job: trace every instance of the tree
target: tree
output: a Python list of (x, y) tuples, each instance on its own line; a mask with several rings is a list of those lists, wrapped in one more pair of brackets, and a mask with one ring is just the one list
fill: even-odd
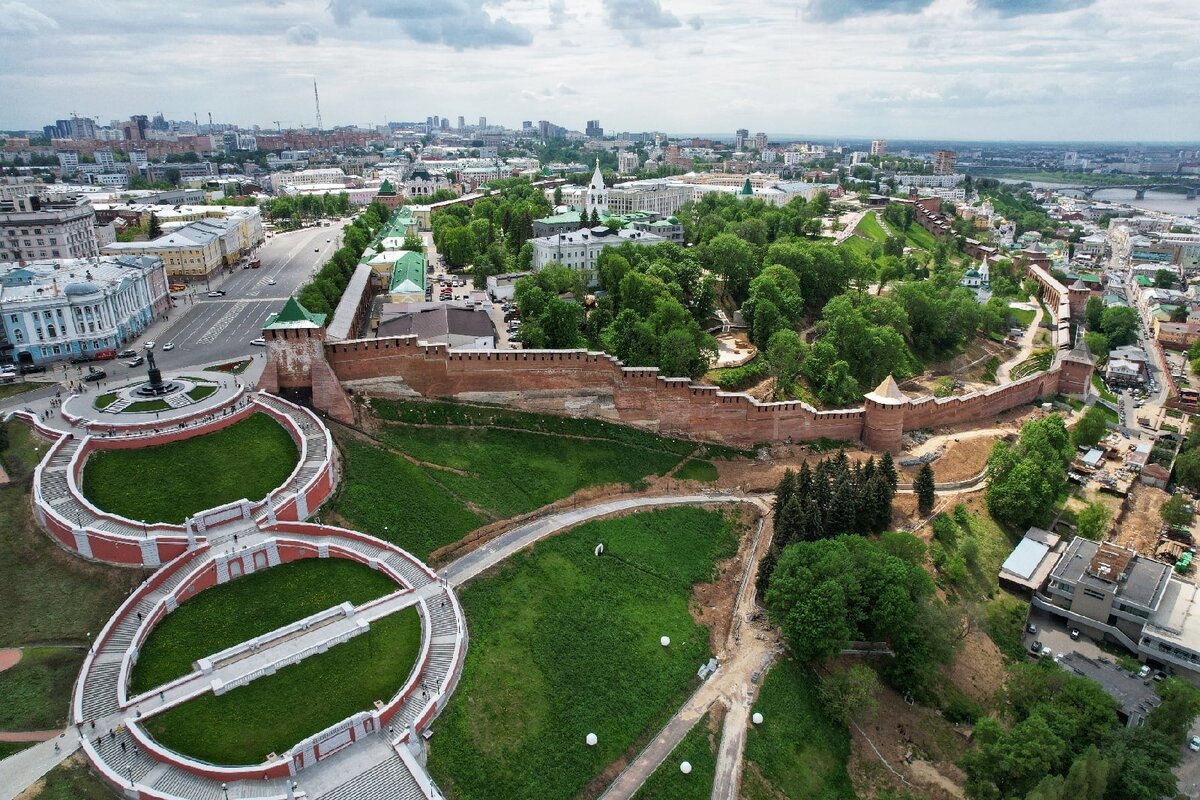
[(1160, 683), (1156, 688), (1162, 702), (1150, 712), (1147, 718), (1147, 724), (1150, 729), (1160, 733), (1177, 745), (1183, 743), (1189, 732), (1193, 720), (1200, 711), (1200, 690), (1180, 678), (1170, 677)]
[(792, 396), (794, 383), (798, 380), (802, 363), (808, 352), (808, 346), (794, 330), (780, 330), (772, 335), (768, 344), (766, 356), (771, 366), (771, 372), (776, 381), (776, 399), (783, 399)]
[(1103, 504), (1099, 502), (1091, 502), (1083, 510), (1078, 513), (1076, 521), (1076, 532), (1079, 536), (1089, 539), (1099, 541), (1103, 540), (1113, 518), (1112, 512)]
[(1099, 442), (1107, 432), (1107, 421), (1106, 410), (1097, 404), (1092, 406), (1076, 424), (1071, 433), (1072, 442), (1077, 446), (1093, 446)]
[(1102, 360), (1108, 357), (1109, 350), (1109, 342), (1107, 337), (1098, 332), (1087, 331), (1084, 335), (1084, 341), (1089, 350), (1097, 360)]
[(1015, 445), (1000, 441), (994, 446), (988, 462), (988, 486), (986, 499), (992, 515), (1001, 523), (1021, 528), (1027, 527), (1050, 510), (1058, 496), (1066, 488), (1066, 469), (1073, 457), (1070, 439), (1061, 416), (1056, 414), (1025, 424)]
[(1176, 458), (1174, 473), (1175, 478), (1179, 483), (1194, 491), (1200, 489), (1200, 448), (1186, 450)]
[(410, 232), (405, 235), (403, 243), (403, 249), (414, 252), (420, 253), (424, 253), (424, 245), (420, 236), (412, 232)]
[(832, 717), (846, 723), (852, 720), (872, 717), (878, 712), (878, 701), (875, 696), (880, 687), (877, 675), (873, 670), (862, 664), (853, 664), (847, 668), (835, 671), (822, 680), (819, 693), (826, 709)]
[(158, 238), (163, 235), (161, 225), (155, 213), (151, 211), (148, 222), (148, 239), (153, 240)]
[(1154, 284), (1156, 288), (1174, 288), (1177, 278), (1176, 274), (1172, 270), (1160, 268), (1155, 273)]
[(750, 282), (757, 274), (759, 263), (750, 245), (732, 233), (722, 233), (705, 243), (700, 250), (701, 261), (705, 268), (723, 279), (726, 290), (730, 296), (739, 301), (746, 298)]
[(1089, 331), (1099, 331), (1101, 324), (1103, 312), (1105, 307), (1102, 299), (1095, 296), (1089, 296), (1085, 308), (1084, 314), (1086, 325)]
[(935, 480), (933, 470), (929, 463), (923, 463), (914, 481), (914, 491), (918, 500), (918, 511), (923, 515), (927, 515), (932, 511), (935, 501)]
[(1188, 502), (1182, 494), (1173, 494), (1160, 508), (1160, 515), (1163, 523), (1169, 526), (1186, 527), (1190, 525), (1193, 515)]
[(556, 207), (562, 205), (563, 195), (561, 186), (557, 186), (554, 190), (553, 195), (553, 202)]
[(1108, 339), (1110, 346), (1117, 347), (1132, 344), (1135, 340), (1139, 322), (1137, 312), (1132, 308), (1125, 306), (1112, 306), (1104, 310), (1101, 319), (1100, 330)]

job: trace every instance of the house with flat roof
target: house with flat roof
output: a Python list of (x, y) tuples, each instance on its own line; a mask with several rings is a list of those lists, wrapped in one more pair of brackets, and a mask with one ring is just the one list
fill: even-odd
[(1001, 582), (1022, 592), (1027, 596), (1042, 586), (1056, 563), (1060, 550), (1061, 537), (1043, 529), (1034, 527), (1029, 529), (1013, 551), (1002, 565), (998, 577)]

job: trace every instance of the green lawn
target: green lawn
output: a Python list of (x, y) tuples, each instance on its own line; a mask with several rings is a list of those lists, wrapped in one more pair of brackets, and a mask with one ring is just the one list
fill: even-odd
[(742, 796), (754, 800), (772, 800), (777, 797), (800, 798), (807, 800), (852, 800), (856, 797), (847, 771), (850, 743), (847, 726), (826, 716), (818, 690), (818, 679), (807, 666), (792, 659), (774, 665), (767, 674), (753, 710), (763, 714), (764, 720), (761, 725), (752, 725), (747, 734)]
[(185, 602), (154, 628), (141, 650), (130, 680), (131, 695), (140, 694), (191, 672), (194, 661), (344, 602), (359, 605), (399, 589), (392, 580), (364, 565), (349, 560), (312, 558), (294, 561), (248, 575), (206, 590)]
[(845, 239), (838, 246), (852, 251), (866, 258), (872, 258), (874, 251), (878, 250), (878, 245), (860, 237), (852, 235)]
[(1098, 372), (1092, 374), (1092, 383), (1101, 398), (1111, 403), (1118, 403), (1119, 399), (1106, 387), (1100, 374)]
[[(589, 523), (544, 541), (514, 557), (497, 572), (467, 586), (460, 594), (471, 628), (471, 644), (460, 684), (440, 721), (429, 759), (430, 771), (446, 795), (464, 800), (479, 798), (572, 798), (580, 795), (607, 766), (660, 729), (696, 682), (695, 671), (710, 655), (707, 630), (695, 622), (687, 609), (692, 585), (712, 578), (715, 564), (736, 550), (734, 526), (720, 514), (695, 508), (676, 508)], [(599, 744), (590, 748), (584, 744), (587, 733), (597, 733)], [(604, 556), (593, 555), (597, 543), (606, 545)], [(670, 648), (659, 644), (662, 635), (671, 637)]]
[(0, 400), (16, 396), (42, 388), (48, 384), (36, 382), (15, 382), (7, 384), (0, 384)]
[(883, 229), (874, 213), (866, 213), (861, 219), (855, 230), (855, 234), (870, 240), (881, 244), (890, 238), (887, 232)]
[(77, 754), (49, 771), (46, 775), (41, 790), (28, 796), (22, 795), (23, 800), (113, 800), (119, 796), (88, 768), (82, 756)]
[(98, 396), (94, 399), (93, 404), (96, 409), (102, 410), (113, 404), (117, 398), (117, 392), (109, 392)]
[(675, 477), (685, 480), (693, 480), (709, 482), (718, 480), (718, 472), (715, 466), (709, 461), (690, 459), (675, 473)]
[(88, 458), (83, 475), (83, 492), (94, 504), (105, 510), (131, 519), (152, 522), (182, 523), (187, 517), (200, 511), (244, 498), (257, 501), (286, 481), (299, 459), (297, 447), (286, 430), (266, 414), (258, 413), (223, 430), (193, 438), (157, 446), (138, 449), (99, 451)]
[(1009, 316), (1013, 318), (1014, 322), (1020, 327), (1027, 328), (1032, 322), (1036, 315), (1036, 311), (1032, 309), (1013, 308), (1009, 306), (1008, 311)]
[(664, 475), (681, 460), (677, 454), (639, 448), (614, 442), (565, 438), (530, 432), (495, 429), (427, 428), (389, 424), (378, 434), (381, 441), (416, 458), (454, 470), (428, 470), (429, 476), (457, 497), (490, 511), (495, 518), (504, 518), (531, 511), (588, 486), (611, 484), (632, 484), (651, 474)]
[(17, 665), (0, 673), (0, 730), (11, 731), (47, 730), (63, 726), (67, 722), (70, 697), (75, 678), (87, 653), (83, 648), (30, 647), (24, 649), (21, 660)]
[(36, 742), (0, 742), (0, 761), (38, 743)]
[(913, 221), (905, 232), (905, 246), (918, 248), (933, 252), (936, 247), (937, 240), (932, 234)]
[(29, 477), (48, 445), (23, 424), (11, 422), (6, 425), (10, 446), (0, 457), (14, 483), (0, 489), (0, 606), (3, 610), (3, 622), (0, 626), (0, 646), (17, 646), (47, 642), (66, 643), (86, 643), (88, 633), (96, 634), (125, 597), (148, 573), (144, 570), (112, 567), (88, 562), (62, 549), (38, 526), (33, 516), (28, 484)]
[(397, 544), (423, 559), (438, 548), (456, 541), (487, 522), (483, 516), (466, 508), (432, 477), (433, 471), (419, 467), (384, 449), (338, 434), (338, 439), (344, 456), (342, 485), (331, 509), (343, 518), (349, 526)]
[[(646, 781), (634, 796), (633, 800), (707, 800), (711, 797), (716, 765), (716, 752), (720, 737), (708, 730), (709, 715), (707, 713), (688, 733), (659, 767)], [(680, 766), (683, 761), (689, 762), (693, 770), (686, 775), (681, 772)]]
[(122, 413), (144, 413), (165, 410), (171, 407), (165, 400), (157, 399), (153, 400), (136, 401), (131, 403), (122, 410)]
[(159, 743), (171, 749), (216, 764), (233, 765), (261, 763), (270, 752), (281, 753), (307, 737), (358, 712), (372, 709), (375, 700), (388, 700), (405, 684), (420, 649), (421, 625), (416, 609), (410, 607), (374, 623), (370, 631), (319, 654), (219, 696), (207, 694), (145, 720), (145, 728)]
[(216, 392), (219, 387), (215, 385), (197, 385), (187, 393), (190, 399), (197, 401), (201, 400)]
[[(665, 474), (696, 448), (695, 443), (656, 436), (636, 429), (595, 420), (528, 414), (502, 408), (443, 403), (380, 402), (375, 406), (384, 422), (375, 434), (382, 446), (354, 437), (339, 435), (346, 479), (331, 509), (351, 526), (397, 544), (423, 558), (485, 524), (540, 508), (586, 487), (607, 484), (635, 484), (649, 476)], [(742, 455), (739, 450), (709, 446), (705, 455), (726, 458)], [(416, 465), (397, 453), (425, 462)], [(702, 465), (690, 468), (711, 475)]]

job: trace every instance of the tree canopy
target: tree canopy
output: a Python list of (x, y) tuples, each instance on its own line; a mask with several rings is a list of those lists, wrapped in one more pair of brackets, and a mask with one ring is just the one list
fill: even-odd
[(1024, 424), (1017, 443), (997, 442), (989, 458), (987, 476), (988, 486), (986, 498), (989, 510), (999, 522), (1024, 529), (1047, 513), (1066, 486), (1066, 470), (1073, 456), (1070, 439), (1061, 416), (1056, 414)]

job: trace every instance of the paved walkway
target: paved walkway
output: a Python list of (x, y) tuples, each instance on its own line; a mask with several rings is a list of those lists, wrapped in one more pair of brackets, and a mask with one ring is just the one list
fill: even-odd
[(1012, 368), (1030, 357), (1032, 353), (1036, 336), (1044, 314), (1042, 306), (1035, 297), (1029, 296), (1035, 310), (1035, 316), (1022, 338), (1020, 348), (1017, 354), (1000, 365), (996, 371), (996, 384), (1001, 385), (1011, 382), (1010, 373)]
[(75, 730), (72, 728), (62, 732), (62, 737), (45, 741), (21, 751), (0, 762), (0, 800), (12, 800), (57, 765), (79, 749), (79, 738)]

